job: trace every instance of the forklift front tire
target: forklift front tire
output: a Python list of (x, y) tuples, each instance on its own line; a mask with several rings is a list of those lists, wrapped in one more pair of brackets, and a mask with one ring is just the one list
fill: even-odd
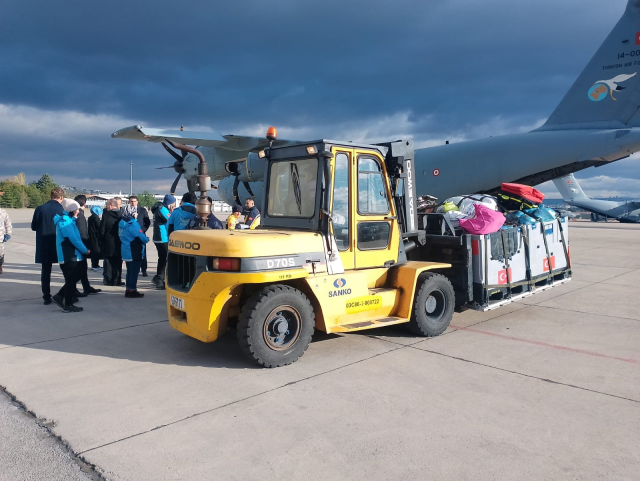
[(414, 334), (427, 337), (434, 337), (439, 335), (446, 330), (450, 323), (454, 313), (455, 301), (455, 292), (449, 280), (443, 275), (432, 273), (426, 273), (419, 276), (418, 281), (418, 286), (414, 301), (409, 327)]
[(241, 310), (237, 327), (237, 335), (240, 347), (245, 354), (262, 366), (272, 368), (291, 364), (301, 357), (309, 346), (314, 331), (315, 321), (315, 315), (311, 304), (305, 294), (295, 288), (285, 285), (270, 285), (256, 292), (249, 298)]

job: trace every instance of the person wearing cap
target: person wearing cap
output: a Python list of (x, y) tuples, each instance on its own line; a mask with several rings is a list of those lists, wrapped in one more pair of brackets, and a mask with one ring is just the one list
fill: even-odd
[(91, 265), (92, 271), (96, 272), (102, 269), (99, 264), (99, 260), (101, 256), (99, 231), (101, 219), (100, 217), (104, 210), (98, 206), (92, 206), (90, 209), (91, 215), (88, 220), (89, 247), (91, 251)]
[(149, 240), (137, 220), (137, 208), (131, 205), (121, 207), (122, 217), (119, 223), (119, 235), (121, 242), (121, 257), (125, 261), (127, 269), (126, 276), (126, 286), (125, 297), (132, 298), (140, 298), (145, 295), (137, 291), (137, 281), (145, 250), (145, 245)]
[(243, 211), (242, 206), (236, 204), (232, 208), (232, 212), (227, 219), (227, 228), (231, 230), (235, 230), (237, 225), (240, 223), (240, 217)]
[(120, 286), (125, 284), (122, 281), (122, 271), (121, 242), (118, 233), (118, 227), (121, 215), (117, 199), (113, 198), (107, 202), (106, 210), (103, 213), (99, 231), (99, 236), (101, 240), (101, 250), (104, 258), (103, 267), (103, 284), (113, 286)]
[(31, 230), (35, 232), (36, 238), (35, 263), (41, 264), (41, 283), (42, 297), (46, 306), (52, 303), (51, 288), (50, 289), (52, 266), (58, 262), (56, 242), (56, 226), (53, 219), (57, 215), (63, 215), (63, 209), (61, 205), (64, 198), (64, 191), (59, 187), (54, 187), (50, 193), (50, 200), (44, 204), (36, 208), (31, 223)]
[(4, 273), (3, 272), (2, 268), (4, 261), (4, 247), (5, 243), (9, 241), (11, 237), (12, 233), (12, 224), (8, 214), (4, 209), (0, 208), (0, 274)]
[(174, 231), (184, 230), (191, 219), (197, 215), (195, 204), (197, 199), (195, 193), (189, 192), (183, 195), (180, 207), (173, 211), (167, 223), (169, 236)]
[(52, 297), (52, 301), (57, 305), (62, 308), (64, 313), (81, 312), (83, 308), (73, 305), (77, 300), (75, 295), (78, 278), (78, 263), (84, 259), (83, 255), (90, 255), (89, 251), (82, 241), (76, 224), (76, 220), (80, 206), (75, 200), (64, 198), (61, 204), (63, 211), (62, 215), (56, 214), (53, 220), (56, 227), (56, 244), (57, 258), (64, 276), (65, 283), (58, 293)]
[(167, 223), (171, 215), (175, 208), (176, 198), (172, 195), (166, 194), (162, 202), (158, 202), (152, 207), (151, 211), (153, 215), (153, 241), (158, 254), (157, 272), (151, 282), (159, 289), (165, 289), (164, 279), (168, 250), (168, 244), (169, 236)]

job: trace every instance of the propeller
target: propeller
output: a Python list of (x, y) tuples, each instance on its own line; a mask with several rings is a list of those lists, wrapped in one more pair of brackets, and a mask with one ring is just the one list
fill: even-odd
[(182, 172), (180, 172), (174, 181), (171, 187), (170, 191), (171, 195), (174, 195), (177, 188), (177, 186), (182, 175)]
[[(181, 155), (176, 152), (171, 148), (164, 142), (160, 142), (164, 148), (175, 160), (173, 166), (159, 167), (155, 169), (162, 169), (173, 168), (178, 175), (174, 181), (169, 192), (173, 195), (175, 192), (182, 175), (184, 174), (184, 161), (188, 153), (184, 151), (181, 152)], [(172, 141), (167, 139), (166, 141), (171, 147), (176, 148)]]

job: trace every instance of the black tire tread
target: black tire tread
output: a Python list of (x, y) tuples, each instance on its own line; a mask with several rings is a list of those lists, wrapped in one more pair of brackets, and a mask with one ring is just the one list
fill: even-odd
[(419, 298), (429, 279), (437, 279), (443, 281), (450, 287), (452, 292), (454, 292), (453, 286), (447, 277), (443, 275), (431, 272), (421, 274), (418, 278), (419, 287), (416, 291), (413, 302), (411, 317), (408, 326), (412, 333), (418, 336), (427, 337), (436, 337), (446, 330), (447, 326), (439, 332), (435, 333), (430, 333), (425, 330), (417, 318), (418, 309), (422, 308), (418, 302)]
[(288, 365), (294, 362), (302, 356), (307, 349), (312, 337), (313, 329), (306, 335), (306, 339), (301, 338), (306, 334), (304, 329), (301, 325), (301, 333), (297, 343), (302, 343), (305, 347), (298, 357), (294, 358), (290, 358), (285, 362), (279, 362), (273, 363), (262, 357), (257, 353), (255, 347), (252, 343), (249, 331), (250, 327), (249, 324), (251, 319), (259, 309), (261, 305), (273, 297), (285, 293), (289, 293), (299, 295), (303, 301), (307, 303), (311, 314), (311, 323), (315, 328), (315, 313), (311, 304), (306, 295), (301, 291), (290, 286), (281, 284), (267, 286), (256, 292), (250, 297), (242, 308), (238, 318), (237, 329), (237, 338), (242, 352), (248, 357), (264, 367), (273, 368)]

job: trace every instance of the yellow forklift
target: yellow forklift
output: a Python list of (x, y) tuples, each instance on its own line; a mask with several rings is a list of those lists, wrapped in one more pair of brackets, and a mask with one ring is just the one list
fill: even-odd
[(279, 367), (296, 361), (308, 348), (315, 329), (329, 333), (348, 332), (404, 323), (418, 336), (437, 336), (447, 329), (455, 310), (472, 300), (470, 241), (464, 237), (430, 235), (419, 229), (415, 188), (412, 181), (413, 143), (407, 140), (371, 145), (321, 140), (266, 149), (258, 154), (266, 164), (266, 181), (260, 228), (255, 230), (189, 230), (174, 232), (170, 238), (166, 278), (169, 321), (173, 328), (203, 342), (213, 342), (226, 333), (228, 324), (237, 323), (237, 337), (242, 351), (263, 367)]

